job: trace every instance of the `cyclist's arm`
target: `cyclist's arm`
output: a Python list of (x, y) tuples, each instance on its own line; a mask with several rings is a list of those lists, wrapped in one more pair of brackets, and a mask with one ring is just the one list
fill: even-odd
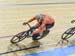
[(40, 33), (41, 32), (45, 30), (46, 29), (46, 25), (45, 27), (46, 23), (45, 18), (42, 22), (42, 24), (43, 25), (39, 26), (40, 27), (36, 29), (32, 34)]
[(26, 22), (29, 23), (35, 20), (35, 17), (31, 18), (31, 19)]

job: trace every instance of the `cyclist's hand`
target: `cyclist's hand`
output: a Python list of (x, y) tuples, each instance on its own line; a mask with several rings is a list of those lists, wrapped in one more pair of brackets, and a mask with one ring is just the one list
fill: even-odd
[(26, 25), (28, 23), (24, 22), (23, 25)]

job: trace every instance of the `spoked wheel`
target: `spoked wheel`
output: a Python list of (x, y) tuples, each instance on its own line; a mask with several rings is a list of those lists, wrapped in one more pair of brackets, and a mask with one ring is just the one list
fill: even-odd
[(10, 41), (12, 43), (17, 43), (23, 40), (27, 37), (27, 32), (25, 31), (23, 32), (21, 32), (15, 35), (14, 35)]
[(75, 31), (75, 27), (71, 27), (73, 28), (70, 28), (63, 33), (61, 37), (62, 40), (66, 40), (72, 36), (73, 34), (74, 36)]

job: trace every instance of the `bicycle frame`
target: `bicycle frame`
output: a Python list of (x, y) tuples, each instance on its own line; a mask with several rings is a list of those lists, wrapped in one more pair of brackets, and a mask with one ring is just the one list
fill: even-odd
[(30, 29), (26, 31), (21, 32), (13, 36), (11, 40), (9, 41), (12, 43), (17, 43), (23, 40), (27, 37), (31, 37), (29, 35), (30, 33), (29, 32), (33, 33), (32, 32), (32, 28), (31, 30), (32, 27), (28, 24), (26, 25), (28, 25)]

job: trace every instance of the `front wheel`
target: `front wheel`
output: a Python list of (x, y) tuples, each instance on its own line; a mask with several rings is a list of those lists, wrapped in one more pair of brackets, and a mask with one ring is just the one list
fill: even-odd
[(24, 32), (21, 32), (13, 36), (11, 40), (9, 41), (12, 43), (17, 43), (25, 39), (27, 34), (25, 30)]
[(75, 32), (75, 27), (71, 27), (73, 28), (70, 28), (63, 33), (61, 37), (61, 39), (66, 40), (72, 36)]

